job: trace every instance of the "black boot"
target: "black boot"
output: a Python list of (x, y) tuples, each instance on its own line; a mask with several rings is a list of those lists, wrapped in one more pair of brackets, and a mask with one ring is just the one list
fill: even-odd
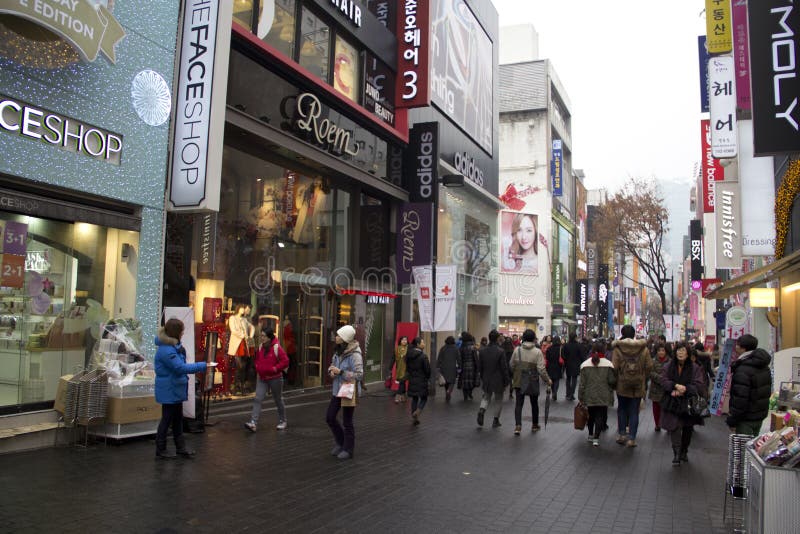
[(155, 457), (158, 459), (172, 459), (176, 458), (176, 454), (168, 451), (166, 447), (166, 443), (160, 443), (156, 442), (156, 452)]
[(680, 461), (684, 462), (688, 462), (688, 450), (686, 449), (681, 449), (680, 451), (680, 455), (679, 457)]
[(483, 426), (484, 422), (484, 416), (485, 410), (484, 408), (480, 408), (477, 417), (477, 423), (479, 426)]
[(186, 458), (191, 458), (195, 456), (196, 452), (190, 448), (186, 445), (184, 436), (182, 435), (175, 439), (176, 445), (176, 453)]
[(680, 449), (674, 447), (673, 450), (674, 456), (672, 461), (672, 465), (675, 466), (679, 466), (681, 461), (680, 456)]

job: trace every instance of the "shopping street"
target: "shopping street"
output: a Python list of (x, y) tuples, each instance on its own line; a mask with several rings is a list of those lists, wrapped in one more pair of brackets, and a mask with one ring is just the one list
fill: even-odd
[(268, 398), (256, 435), (243, 429), (250, 408), (246, 402), (218, 403), (212, 407), (212, 423), (205, 433), (187, 436), (197, 453), (196, 459), (155, 460), (152, 438), (89, 447), (62, 447), (0, 456), (0, 485), (11, 489), (0, 502), (0, 521), (5, 532), (399, 532), (451, 532), (648, 533), (731, 532), (723, 522), (723, 491), (728, 455), (728, 432), (722, 419), (713, 418), (705, 427), (698, 427), (689, 454), (690, 462), (674, 469), (667, 433), (654, 431), (649, 402), (642, 413), (637, 449), (624, 448), (615, 443), (616, 410), (610, 410), (610, 429), (597, 449), (586, 442), (586, 434), (572, 429), (572, 402), (553, 403), (547, 429), (531, 434), (529, 406), (523, 413), (523, 435), (513, 436), (513, 403), (506, 399), (499, 429), (475, 427), (478, 401), (445, 403), (441, 394), (429, 402), (419, 427), (412, 427), (406, 405), (395, 405), (377, 383), (357, 409), (355, 459), (343, 462), (328, 455), (332, 444), (325, 422), (326, 394), (295, 396), (287, 399), (288, 431), (276, 432), (274, 407)]

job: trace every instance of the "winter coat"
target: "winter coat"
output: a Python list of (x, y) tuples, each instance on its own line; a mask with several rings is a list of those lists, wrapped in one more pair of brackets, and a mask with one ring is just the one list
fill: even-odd
[(681, 374), (677, 375), (677, 364), (675, 359), (671, 359), (663, 366), (661, 377), (661, 384), (664, 391), (664, 397), (661, 403), (662, 407), (660, 425), (663, 428), (668, 431), (673, 431), (683, 426), (691, 426), (697, 424), (701, 424), (702, 420), (694, 417), (686, 416), (679, 416), (670, 412), (663, 408), (667, 400), (667, 396), (671, 394), (676, 384), (680, 384), (686, 386), (686, 392), (684, 396), (697, 395), (699, 390), (702, 386), (702, 368), (687, 359)]
[(770, 368), (771, 356), (765, 350), (757, 348), (740, 356), (731, 366), (732, 373), (731, 378), (729, 409), (729, 415), (726, 420), (727, 426), (734, 427), (741, 422), (752, 422), (764, 420), (769, 411), (769, 400), (772, 388), (772, 381)]
[(282, 377), (282, 371), (288, 368), (289, 364), (288, 355), (280, 345), (276, 336), (272, 341), (262, 344), (257, 351), (256, 356), (256, 366), (259, 366), (258, 361), (261, 359), (266, 359), (266, 363), (265, 367), (266, 371), (263, 375), (259, 373), (259, 379), (266, 381)]
[(459, 350), (459, 367), (461, 370), (458, 380), (458, 389), (471, 390), (480, 385), (481, 378), (479, 373), (478, 364), (478, 352), (473, 342), (464, 342)]
[(656, 357), (653, 361), (653, 367), (650, 376), (650, 382), (648, 398), (655, 402), (661, 402), (664, 396), (664, 391), (661, 383), (661, 379), (663, 368), (670, 360), (668, 356), (662, 361)]
[(584, 360), (584, 353), (580, 344), (576, 341), (572, 341), (563, 345), (563, 358), (565, 362), (566, 376), (576, 376), (580, 373), (581, 365)]
[(598, 363), (595, 367), (590, 358), (586, 360), (580, 365), (580, 375), (578, 393), (578, 400), (587, 406), (612, 406), (614, 401), (613, 394), (617, 379), (614, 367), (610, 361), (600, 355)]
[(458, 376), (459, 366), (459, 350), (454, 344), (452, 345), (446, 344), (441, 348), (437, 358), (437, 368), (440, 373), (448, 384), (454, 384)]
[(428, 356), (420, 349), (416, 347), (410, 347), (406, 354), (406, 363), (409, 382), (407, 393), (409, 397), (427, 397), (429, 388), (429, 380), (431, 376), (431, 369)]
[[(246, 343), (247, 338), (253, 338), (255, 332), (255, 328), (245, 316), (232, 315), (228, 319), (228, 327), (230, 331), (230, 336), (227, 354), (230, 356), (236, 356), (240, 343)], [(246, 352), (247, 357), (253, 354)]]
[[(530, 380), (538, 382), (540, 379), (547, 383), (548, 381), (544, 356), (539, 348), (537, 348), (533, 342), (523, 342), (520, 346), (515, 349), (509, 363), (509, 371), (512, 376), (512, 387), (518, 389), (521, 387), (522, 375), (522, 370), (527, 370), (532, 371)], [(539, 388), (534, 388), (537, 392)]]
[(403, 345), (398, 345), (395, 350), (395, 354), (396, 380), (401, 381), (406, 380), (406, 362), (405, 357), (409, 347), (408, 345), (402, 346)]
[(546, 357), (546, 366), (549, 377), (554, 381), (561, 379), (563, 369), (559, 362), (559, 358), (562, 357), (562, 344), (552, 344), (545, 353)]
[(206, 371), (206, 362), (186, 363), (186, 352), (180, 341), (167, 335), (162, 327), (154, 341), (157, 348), (154, 365), (156, 374), (155, 385), (155, 400), (161, 404), (172, 404), (184, 402), (188, 399), (188, 374)]
[(709, 398), (709, 386), (715, 379), (711, 364), (711, 353), (700, 351), (696, 353), (696, 359), (695, 363), (700, 366), (703, 373), (704, 389), (699, 393), (705, 398)]
[(363, 359), (360, 346), (356, 339), (347, 344), (343, 350), (334, 354), (331, 365), (340, 369), (341, 373), (333, 378), (332, 385), (332, 396), (337, 396), (341, 385), (346, 382), (349, 383), (356, 382), (358, 390), (356, 394), (361, 395), (361, 381), (363, 378)]
[(479, 375), (481, 378), (483, 390), (487, 393), (492, 392), (498, 394), (502, 394), (510, 381), (507, 362), (505, 357), (505, 353), (499, 344), (493, 343), (481, 349), (479, 353)]
[(632, 398), (643, 398), (646, 392), (646, 381), (652, 370), (653, 362), (646, 345), (646, 340), (642, 339), (638, 340), (629, 338), (613, 341), (612, 346), (612, 363), (617, 373), (617, 392), (620, 396)]

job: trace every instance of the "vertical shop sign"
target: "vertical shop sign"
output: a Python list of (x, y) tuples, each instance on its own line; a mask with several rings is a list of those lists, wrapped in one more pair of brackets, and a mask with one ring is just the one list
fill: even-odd
[(722, 415), (723, 395), (725, 386), (728, 381), (728, 376), (735, 340), (733, 339), (726, 339), (723, 348), (722, 353), (714, 382), (709, 408), (710, 412), (715, 415)]
[(576, 297), (575, 301), (576, 307), (576, 313), (580, 315), (585, 315), (588, 310), (588, 281), (585, 279), (576, 280)]
[(367, 9), (376, 17), (379, 22), (393, 32), (396, 32), (397, 20), (397, 1), (381, 0), (365, 0)]
[[(753, 124), (750, 120), (739, 121), (739, 129), (740, 149), (738, 159), (738, 169), (740, 193), (742, 198), (756, 199), (759, 206), (774, 206), (775, 198), (775, 189), (772, 179), (774, 175), (774, 157), (753, 157)], [(741, 214), (742, 240), (742, 255), (746, 256), (773, 255), (775, 250), (776, 230), (774, 209), (744, 209)]]
[(718, 159), (715, 159), (712, 154), (711, 141), (711, 128), (709, 120), (703, 119), (701, 123), (702, 169), (702, 177), (703, 213), (713, 213), (715, 205), (715, 182), (724, 180), (724, 170)]
[(708, 65), (709, 55), (706, 46), (706, 36), (698, 36), (698, 47), (699, 69), (701, 108), (701, 112), (705, 113), (709, 112), (708, 74), (707, 65)]
[(718, 269), (741, 269), (742, 251), (741, 198), (738, 182), (721, 182), (717, 184), (716, 196), (717, 202), (715, 210), (716, 228), (716, 264)]
[(404, 164), (404, 171), (408, 173), (409, 191), (409, 197), (412, 202), (433, 202), (438, 184), (438, 161), (439, 157), (438, 148), (439, 124), (435, 122), (428, 123), (416, 123), (409, 132), (409, 143)]
[(562, 185), (563, 167), (562, 140), (557, 140), (552, 141), (552, 155), (551, 166), (552, 186), (553, 196), (563, 196), (563, 183)]
[(797, 105), (800, 92), (800, 65), (797, 60), (798, 36), (800, 29), (800, 8), (791, 0), (760, 0), (748, 2), (749, 32), (751, 77), (752, 91), (751, 98), (754, 129), (754, 140), (755, 156), (759, 156), (800, 151), (800, 110)]
[(199, 255), (197, 259), (197, 269), (198, 275), (213, 275), (215, 271), (216, 253), (217, 217), (217, 212), (203, 213), (199, 217), (199, 227), (197, 240)]
[(733, 49), (734, 55), (736, 85), (737, 107), (741, 110), (745, 110), (749, 111), (751, 107), (750, 92), (750, 72), (748, 42), (747, 0), (732, 0)]
[(709, 97), (712, 155), (716, 158), (731, 158), (736, 156), (738, 131), (736, 121), (735, 71), (733, 58), (728, 56), (712, 57), (708, 62), (709, 78)]
[(386, 266), (386, 259), (388, 255), (385, 238), (388, 231), (387, 209), (379, 205), (374, 206), (361, 206), (360, 242), (359, 245), (360, 267), (365, 268), (381, 268)]
[(366, 52), (364, 66), (364, 78), (363, 97), (364, 107), (378, 117), (385, 123), (393, 127), (395, 123), (395, 76), (391, 69), (370, 52)]
[(169, 196), (169, 208), (173, 211), (219, 211), (223, 141), (230, 35), (232, 20), (232, 2), (216, 2), (205, 0), (188, 0), (185, 4), (181, 26), (181, 38), (178, 44), (179, 60)]
[(400, 0), (401, 11), (397, 19), (397, 28), (396, 33), (398, 41), (397, 97), (396, 108), (406, 108), (427, 107), (430, 103), (429, 62), (430, 32), (430, 0)]
[(598, 268), (598, 304), (598, 323), (600, 324), (604, 323), (609, 312), (609, 305), (608, 301), (609, 293), (608, 281), (609, 271), (609, 266), (606, 264), (600, 264)]
[(563, 285), (562, 281), (563, 273), (562, 263), (554, 263), (552, 266), (552, 302), (556, 302), (560, 303), (563, 302)]
[(730, 8), (730, 0), (706, 0), (706, 23), (708, 51), (712, 54), (720, 54), (730, 52), (732, 48), (731, 15)]
[(701, 222), (696, 219), (690, 220), (690, 249), (691, 271), (691, 281), (700, 281), (703, 277), (702, 241), (702, 229)]
[(413, 266), (430, 264), (432, 259), (431, 233), (433, 212), (433, 204), (429, 202), (421, 203), (404, 203), (398, 213), (396, 255), (395, 265), (398, 284), (404, 284), (411, 283), (412, 271)]
[(588, 297), (589, 301), (596, 301), (597, 297), (596, 295), (597, 287), (597, 257), (596, 244), (591, 242), (587, 242), (587, 268), (588, 290)]

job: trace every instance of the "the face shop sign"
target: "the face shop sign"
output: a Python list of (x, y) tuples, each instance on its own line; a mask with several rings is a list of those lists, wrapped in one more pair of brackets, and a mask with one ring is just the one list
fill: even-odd
[(58, 147), (66, 151), (76, 153), (116, 165), (120, 164), (123, 145), (123, 135), (113, 133), (69, 117), (36, 107), (16, 99), (0, 95), (0, 130)]

